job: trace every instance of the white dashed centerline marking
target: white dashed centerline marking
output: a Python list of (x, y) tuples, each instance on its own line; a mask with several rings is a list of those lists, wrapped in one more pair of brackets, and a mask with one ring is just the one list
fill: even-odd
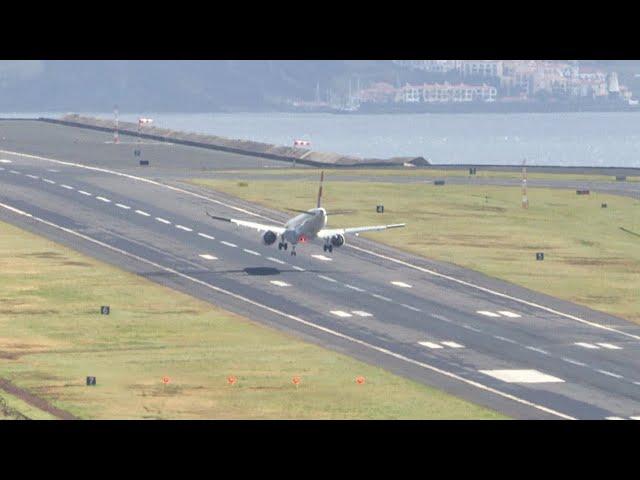
[(522, 315), (509, 311), (498, 311), (498, 313), (507, 317), (512, 318), (520, 318), (521, 316)]
[(604, 375), (610, 376), (614, 378), (620, 379), (624, 377), (623, 376), (615, 373), (604, 370), (596, 369), (596, 371)]
[(424, 341), (422, 342), (417, 342), (421, 345), (431, 349), (441, 349), (444, 348), (440, 345), (436, 343)]
[(511, 339), (501, 336), (497, 335), (493, 335), (493, 338), (509, 343), (514, 344), (516, 344), (519, 343)]
[(273, 257), (267, 257), (267, 260), (269, 260), (276, 263), (281, 264), (286, 264), (286, 262), (280, 260)]
[(11, 163), (13, 162), (10, 160), (4, 159), (0, 159), (0, 163), (6, 163), (4, 164)]
[(457, 349), (464, 348), (464, 346), (455, 342), (451, 341), (442, 341), (441, 343), (446, 346)]
[(365, 292), (365, 290), (355, 286), (349, 284), (345, 284), (345, 287), (359, 292)]
[(237, 245), (233, 243), (225, 241), (223, 241), (219, 242), (225, 245), (230, 247), (235, 248), (237, 247)]
[(78, 194), (79, 193), (86, 196), (92, 196), (92, 194), (88, 192), (82, 190), (78, 190)]
[(342, 311), (331, 311), (332, 314), (342, 318), (352, 317), (353, 316), (349, 313)]
[(586, 366), (586, 364), (569, 358), (563, 357), (561, 357), (562, 360), (568, 363), (579, 366), (584, 367)]
[(44, 182), (51, 184), (56, 184), (56, 182), (52, 180), (48, 179), (43, 179)]
[(117, 203), (116, 202), (116, 206), (119, 208), (127, 210), (131, 209), (131, 207), (123, 204)]
[(63, 188), (67, 189), (68, 190), (74, 190), (74, 187), (64, 184), (60, 184), (60, 187)]
[(477, 313), (478, 313), (485, 316), (492, 317), (500, 317), (500, 315), (489, 311), (477, 311)]
[(20, 175), (21, 173), (21, 172), (14, 170), (9, 170), (10, 173)]
[(217, 260), (217, 257), (214, 256), (209, 254), (200, 254), (199, 256), (207, 260)]
[(204, 238), (211, 240), (215, 240), (215, 237), (211, 236), (201, 232), (199, 232), (198, 235)]
[(294, 265), (292, 265), (292, 268), (298, 271), (304, 272), (306, 270), (302, 268)]
[(291, 286), (291, 285), (283, 281), (275, 280), (273, 280), (269, 282), (271, 283), (271, 284), (282, 287), (287, 287)]
[(247, 249), (243, 249), (243, 251), (249, 254), (256, 256), (260, 256), (262, 255), (258, 252), (251, 250)]
[(396, 286), (403, 288), (411, 288), (413, 287), (409, 284), (399, 281), (391, 281), (390, 283)]
[(623, 348), (609, 343), (598, 343), (596, 344), (604, 348), (614, 350), (619, 350)]
[(30, 174), (26, 174), (27, 177), (34, 179), (37, 179), (35, 180), (39, 179), (39, 176), (34, 175)]
[(311, 255), (311, 257), (315, 258), (322, 261), (332, 261), (332, 259), (323, 255)]
[(547, 351), (531, 346), (525, 346), (526, 349), (539, 353), (546, 355), (550, 355), (549, 354)]
[(597, 346), (589, 343), (581, 342), (576, 342), (575, 345), (580, 346), (584, 348), (591, 349), (598, 349), (601, 348)]
[(97, 196), (96, 199), (106, 203), (110, 203), (112, 201), (109, 199), (101, 196)]
[(149, 217), (150, 215), (150, 214), (144, 211), (140, 210), (135, 210), (136, 213), (143, 216)]
[(194, 231), (190, 228), (186, 227), (182, 225), (176, 225), (175, 227), (178, 229), (189, 232), (190, 232)]
[(371, 296), (388, 302), (392, 302), (392, 299), (389, 298), (381, 295), (375, 294), (371, 294)]
[(333, 278), (322, 275), (318, 275), (318, 277), (322, 279), (333, 283), (337, 283), (338, 282), (334, 279)]
[(422, 311), (418, 308), (414, 307), (410, 305), (405, 304), (401, 304), (401, 306), (402, 306), (413, 311), (417, 312), (421, 312)]
[(160, 217), (155, 217), (156, 220), (161, 223), (169, 225), (172, 223), (170, 221)]
[(352, 311), (352, 313), (360, 317), (369, 317), (373, 316), (372, 314), (364, 311), (354, 310), (356, 311)]

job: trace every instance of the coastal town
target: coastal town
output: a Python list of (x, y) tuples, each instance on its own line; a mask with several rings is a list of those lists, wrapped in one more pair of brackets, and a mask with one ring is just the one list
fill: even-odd
[(578, 61), (510, 60), (392, 60), (393, 66), (411, 73), (423, 81), (403, 82), (371, 81), (361, 87), (359, 79), (353, 86), (350, 78), (347, 92), (341, 95), (329, 92), (326, 99), (322, 99), (318, 91), (313, 101), (293, 101), (290, 105), (299, 110), (321, 110), (339, 113), (450, 112), (569, 111), (601, 111), (638, 110), (638, 103), (630, 89), (620, 83), (616, 71), (607, 72), (592, 67), (580, 65)]

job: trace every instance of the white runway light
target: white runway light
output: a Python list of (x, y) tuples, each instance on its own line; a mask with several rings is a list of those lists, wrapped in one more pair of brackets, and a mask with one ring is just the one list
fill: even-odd
[(541, 372), (540, 371), (527, 369), (526, 370), (510, 369), (506, 369), (504, 370), (480, 370), (480, 373), (490, 376), (502, 381), (509, 383), (564, 383), (564, 380)]

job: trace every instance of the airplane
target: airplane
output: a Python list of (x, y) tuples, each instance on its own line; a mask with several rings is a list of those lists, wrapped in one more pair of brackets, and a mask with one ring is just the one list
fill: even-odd
[(363, 232), (376, 231), (404, 227), (406, 224), (398, 224), (344, 228), (326, 229), (328, 215), (326, 210), (321, 207), (324, 172), (321, 172), (316, 208), (305, 211), (297, 210), (300, 214), (290, 219), (283, 225), (267, 225), (248, 221), (216, 216), (206, 212), (207, 216), (215, 220), (229, 222), (239, 226), (256, 230), (262, 234), (262, 242), (266, 245), (272, 245), (280, 236), (280, 241), (278, 245), (279, 250), (287, 250), (289, 242), (292, 246), (291, 255), (296, 256), (296, 244), (305, 243), (319, 237), (324, 240), (324, 252), (332, 253), (334, 247), (338, 248), (344, 245), (346, 240), (345, 236), (352, 234), (356, 236)]

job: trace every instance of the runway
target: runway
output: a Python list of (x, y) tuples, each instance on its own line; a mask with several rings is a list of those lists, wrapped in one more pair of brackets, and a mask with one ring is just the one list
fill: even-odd
[(418, 258), (361, 238), (329, 255), (322, 252), (321, 243), (299, 246), (297, 258), (261, 243), (258, 235), (226, 223), (214, 223), (205, 216), (204, 210), (238, 218), (283, 220), (286, 216), (217, 193), (183, 185), (174, 175), (179, 169), (254, 168), (264, 165), (260, 159), (173, 145), (144, 145), (153, 167), (146, 169), (136, 166), (131, 144), (108, 144), (108, 134), (34, 122), (14, 122), (1, 125), (0, 164), (0, 218), (78, 250), (258, 321), (505, 413), (516, 418), (571, 419), (640, 418), (640, 327), (625, 321), (449, 265)]

